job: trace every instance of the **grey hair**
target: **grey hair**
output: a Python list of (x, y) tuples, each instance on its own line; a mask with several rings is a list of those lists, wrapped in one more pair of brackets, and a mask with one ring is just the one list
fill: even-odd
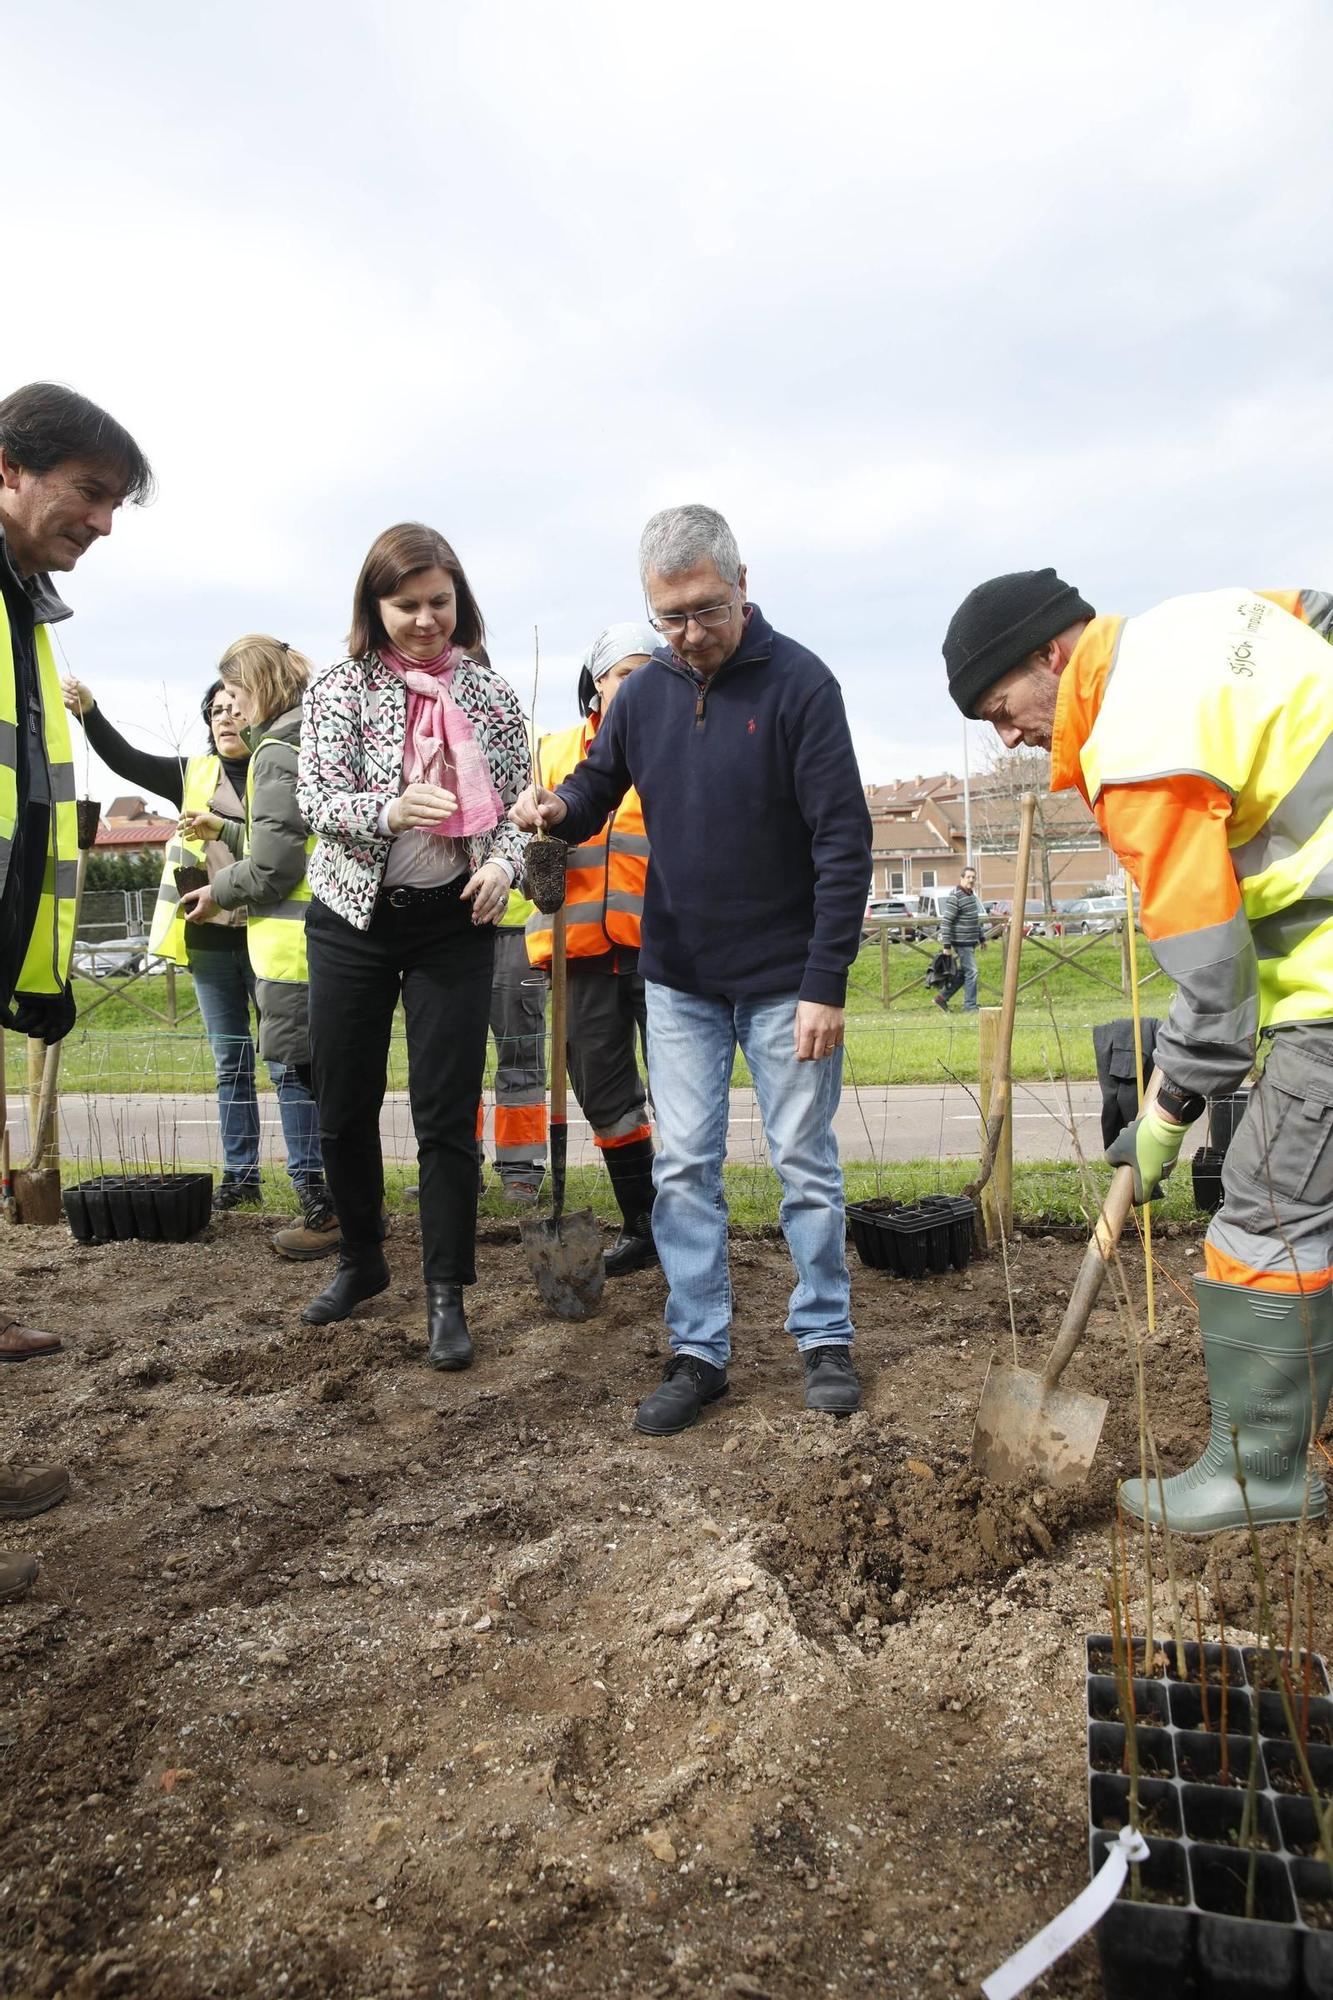
[(697, 502), (661, 510), (650, 519), (642, 533), (639, 549), (640, 578), (645, 588), (650, 570), (664, 577), (679, 575), (704, 560), (711, 561), (724, 581), (730, 584), (738, 582), (742, 565), (737, 542), (725, 518), (715, 510)]

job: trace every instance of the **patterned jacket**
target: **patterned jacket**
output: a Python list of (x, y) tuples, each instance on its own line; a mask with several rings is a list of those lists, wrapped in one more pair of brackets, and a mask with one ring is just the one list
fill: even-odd
[[(312, 831), (320, 836), (307, 870), (311, 892), (357, 929), (368, 929), (392, 844), (378, 833), (379, 815), (400, 795), (406, 728), (406, 690), (401, 679), (372, 654), (364, 660), (348, 659), (323, 669), (311, 680), (304, 703), (297, 788), (298, 805)], [(471, 720), (494, 785), (507, 809), (531, 779), (527, 729), (516, 695), (502, 678), (465, 656), (451, 679), (451, 696)], [(528, 837), (505, 818), (497, 827), (466, 842), (472, 870), (491, 859), (506, 862), (518, 877)]]

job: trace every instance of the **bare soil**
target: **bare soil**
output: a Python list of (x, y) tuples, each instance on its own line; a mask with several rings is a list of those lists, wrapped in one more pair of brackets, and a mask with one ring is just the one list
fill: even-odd
[[(1121, 1318), (1101, 1309), (1070, 1381), (1113, 1398), (1092, 1479), (1074, 1497), (986, 1487), (967, 1463), (972, 1421), (993, 1343), (1011, 1352), (1004, 1274), (998, 1259), (915, 1285), (855, 1269), (863, 1411), (847, 1421), (808, 1415), (784, 1318), (791, 1271), (781, 1242), (737, 1240), (733, 1392), (678, 1440), (642, 1440), (629, 1419), (666, 1355), (656, 1271), (609, 1286), (603, 1316), (582, 1326), (542, 1318), (516, 1240), (493, 1234), (469, 1305), (480, 1357), (468, 1374), (436, 1376), (421, 1362), (423, 1305), (414, 1225), (395, 1228), (393, 1289), (342, 1327), (302, 1328), (297, 1309), (326, 1273), (273, 1258), (260, 1217), (225, 1217), (196, 1245), (75, 1248), (62, 1230), (5, 1231), (0, 1266), (12, 1305), (67, 1335), (64, 1354), (2, 1371), (5, 1454), (72, 1467), (70, 1502), (2, 1536), (44, 1562), (36, 1594), (0, 1610), (0, 1993), (179, 2000), (186, 1996), (773, 1995), (967, 1992), (1087, 1880), (1083, 1636), (1103, 1630), (1114, 1480), (1138, 1469), (1130, 1368)], [(1207, 1433), (1203, 1372), (1191, 1305), (1164, 1283), (1148, 1367), (1160, 1444), (1171, 1465), (1189, 1461)], [(1046, 1238), (1013, 1245), (1010, 1269), (1020, 1359), (1036, 1363), (1053, 1336), (1082, 1246)], [(1175, 1550), (1185, 1604), (1199, 1578), (1209, 1628), (1251, 1635), (1254, 1571), (1241, 1536)], [(1099, 1992), (1095, 1949), (1085, 1942), (1041, 1989), (1067, 1997)], [(1162, 1260), (1186, 1287), (1198, 1245), (1167, 1241)], [(1329, 1549), (1319, 1528), (1306, 1554), (1328, 1606)], [(1280, 1578), (1288, 1531), (1264, 1540)]]

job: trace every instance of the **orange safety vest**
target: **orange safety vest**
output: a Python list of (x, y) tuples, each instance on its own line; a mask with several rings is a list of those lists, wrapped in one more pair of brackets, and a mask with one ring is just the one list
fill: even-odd
[[(569, 958), (600, 956), (617, 947), (639, 948), (644, 890), (650, 854), (638, 792), (631, 787), (599, 833), (569, 851), (566, 882), (566, 947)], [(579, 725), (541, 740), (538, 759), (543, 787), (555, 787), (585, 759), (600, 719), (595, 713)], [(535, 966), (549, 966), (552, 954), (552, 917), (535, 910), (525, 927), (529, 962)]]

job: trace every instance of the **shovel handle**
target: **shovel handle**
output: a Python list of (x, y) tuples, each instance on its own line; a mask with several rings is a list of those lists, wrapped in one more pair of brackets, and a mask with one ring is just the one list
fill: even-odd
[(563, 904), (552, 917), (551, 1006), (551, 1059), (550, 1104), (553, 1216), (557, 1221), (563, 1212), (566, 1174), (567, 1076), (567, 979), (566, 910)]
[[(1053, 1388), (1084, 1337), (1091, 1313), (1101, 1290), (1108, 1265), (1133, 1204), (1134, 1169), (1129, 1166), (1117, 1167), (1071, 1293), (1059, 1332), (1043, 1372), (1044, 1389)], [(1143, 1100), (1143, 1109), (1156, 1101), (1161, 1079), (1160, 1072), (1154, 1072)]]

